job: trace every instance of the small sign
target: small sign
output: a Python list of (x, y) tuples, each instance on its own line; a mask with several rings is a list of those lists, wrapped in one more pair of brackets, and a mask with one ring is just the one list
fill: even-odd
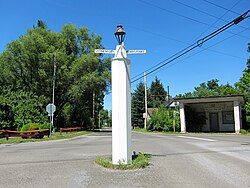
[(46, 106), (46, 110), (48, 114), (48, 116), (52, 116), (52, 115), (56, 110), (56, 106), (53, 104), (51, 103)]
[(147, 118), (147, 113), (143, 113), (143, 117), (144, 119)]
[(146, 52), (146, 50), (127, 50), (127, 54), (145, 54)]
[(99, 49), (95, 49), (95, 51), (93, 52), (97, 53), (110, 54), (115, 54), (115, 50)]

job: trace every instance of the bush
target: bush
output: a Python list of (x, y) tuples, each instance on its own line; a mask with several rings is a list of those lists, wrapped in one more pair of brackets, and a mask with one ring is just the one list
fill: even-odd
[(35, 123), (29, 123), (25, 125), (21, 128), (21, 131), (28, 131), (35, 130), (39, 130), (39, 124)]
[(180, 130), (180, 123), (178, 114), (175, 115), (175, 118), (174, 117), (174, 110), (168, 109), (163, 106), (161, 106), (157, 111), (153, 113), (150, 120), (149, 120), (147, 129), (153, 131), (166, 131), (164, 132), (172, 131), (174, 130), (173, 126), (174, 122), (174, 118), (175, 120), (175, 130), (178, 131)]
[(50, 123), (43, 123), (45, 124), (40, 124), (39, 128), (42, 129), (50, 129)]
[(247, 134), (249, 132), (247, 130), (243, 129), (241, 129), (240, 132), (242, 134)]
[(23, 125), (23, 127), (21, 129), (21, 131), (26, 131), (37, 130), (44, 129), (48, 129), (50, 128), (50, 124), (48, 123), (41, 124), (37, 123), (30, 123)]

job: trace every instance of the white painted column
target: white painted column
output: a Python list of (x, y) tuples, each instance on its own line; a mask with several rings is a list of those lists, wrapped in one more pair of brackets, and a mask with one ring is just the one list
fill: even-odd
[(116, 52), (115, 56), (112, 61), (112, 164), (126, 164), (132, 160), (131, 141), (131, 104), (130, 81), (130, 62), (127, 58), (126, 50), (125, 50), (123, 45), (117, 45)]
[(239, 134), (241, 127), (241, 115), (240, 102), (238, 101), (234, 101), (234, 113), (235, 129), (235, 133), (238, 134)]
[(186, 133), (186, 128), (185, 113), (184, 104), (182, 103), (179, 104), (180, 110), (180, 115), (181, 129), (181, 133)]

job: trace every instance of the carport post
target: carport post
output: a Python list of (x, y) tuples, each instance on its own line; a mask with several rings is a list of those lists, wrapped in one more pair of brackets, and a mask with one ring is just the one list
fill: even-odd
[(240, 106), (240, 102), (238, 101), (234, 101), (234, 112), (235, 128), (235, 133), (238, 134), (240, 133), (241, 125), (241, 114), (240, 109), (241, 111)]
[(180, 108), (180, 114), (181, 128), (181, 133), (186, 133), (186, 128), (185, 113), (184, 104), (182, 103), (181, 102), (179, 106)]

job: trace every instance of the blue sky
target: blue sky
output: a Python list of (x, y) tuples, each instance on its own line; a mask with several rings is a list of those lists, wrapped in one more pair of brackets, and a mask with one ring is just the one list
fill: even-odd
[[(182, 49), (199, 37), (204, 36), (215, 30), (215, 27), (223, 26), (226, 22), (236, 18), (236, 14), (215, 6), (205, 0), (160, 0), (156, 1), (150, 0), (128, 0), (124, 1), (106, 0), (87, 0), (83, 1), (79, 0), (21, 0), (1, 0), (0, 3), (1, 10), (0, 15), (0, 53), (4, 50), (7, 44), (25, 33), (27, 29), (32, 27), (38, 19), (44, 20), (50, 29), (54, 31), (59, 31), (65, 23), (72, 23), (78, 26), (85, 26), (95, 33), (101, 35), (103, 39), (102, 43), (105, 48), (110, 49), (115, 49), (116, 41), (113, 34), (117, 24), (122, 24), (127, 32), (125, 43), (127, 49), (146, 49), (148, 54), (142, 55), (129, 55), (132, 61), (131, 74), (133, 77), (139, 74)], [(242, 74), (242, 70), (246, 67), (246, 61), (249, 56), (247, 49), (247, 43), (250, 42), (250, 29), (244, 29), (250, 27), (250, 18), (222, 33), (203, 45), (204, 49), (222, 41), (224, 41), (198, 54), (192, 55), (202, 50), (202, 48), (194, 50), (185, 56), (161, 69), (148, 77), (148, 84), (157, 76), (161, 80), (165, 87), (170, 86), (170, 94), (174, 96), (181, 93), (192, 91), (194, 87), (201, 83), (209, 80), (215, 78), (219, 79), (222, 84), (228, 83), (233, 84), (239, 79)], [(250, 8), (250, 0), (209, 0), (210, 2), (215, 3), (225, 8), (238, 13), (242, 13), (246, 11)], [(105, 108), (111, 109), (111, 94), (105, 97)], [(139, 82), (132, 84), (133, 90)], [(220, 19), (215, 18), (223, 15), (225, 15)], [(237, 36), (232, 33), (239, 33)]]

